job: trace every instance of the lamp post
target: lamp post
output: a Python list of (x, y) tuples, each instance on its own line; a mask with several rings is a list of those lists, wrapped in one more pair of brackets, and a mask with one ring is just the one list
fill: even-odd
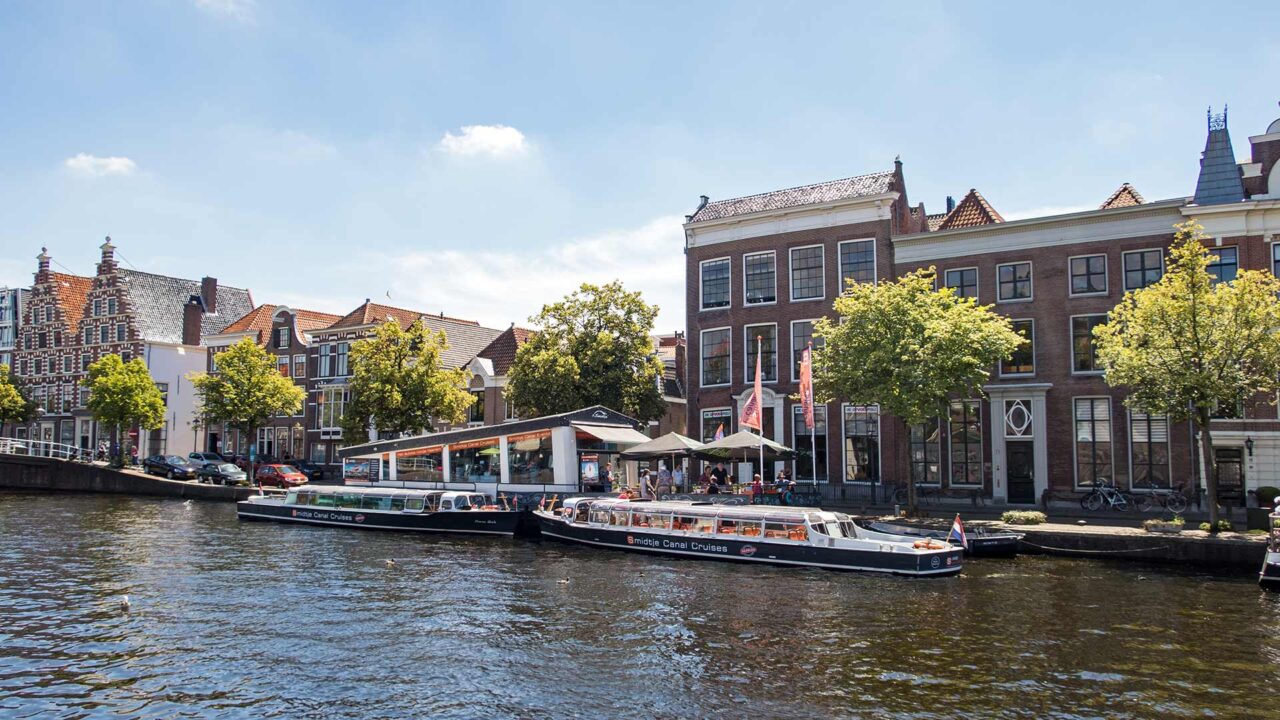
[[(36, 407), (34, 414), (35, 416), (33, 422), (31, 436), (38, 442), (40, 447), (44, 447), (44, 439), (41, 432), (40, 419), (47, 414), (46, 408), (42, 405)], [(45, 451), (47, 455), (47, 447)]]

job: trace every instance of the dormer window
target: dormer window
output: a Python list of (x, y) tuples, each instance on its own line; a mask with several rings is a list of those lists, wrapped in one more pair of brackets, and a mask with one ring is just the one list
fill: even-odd
[(276, 348), (290, 348), (290, 333), (289, 328), (286, 327), (276, 328)]

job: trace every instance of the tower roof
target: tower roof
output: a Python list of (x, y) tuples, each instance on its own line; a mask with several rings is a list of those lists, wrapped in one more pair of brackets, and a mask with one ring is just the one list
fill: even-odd
[(971, 188), (956, 207), (952, 210), (933, 228), (932, 217), (930, 224), (932, 229), (943, 230), (979, 226), (1004, 222), (1002, 217), (985, 199), (977, 190)]
[(1208, 115), (1208, 133), (1205, 149), (1202, 154), (1200, 171), (1193, 200), (1196, 205), (1207, 205), (1240, 202), (1245, 197), (1240, 168), (1236, 162), (1227, 126), (1227, 109), (1225, 105), (1221, 115), (1213, 115), (1210, 108)]

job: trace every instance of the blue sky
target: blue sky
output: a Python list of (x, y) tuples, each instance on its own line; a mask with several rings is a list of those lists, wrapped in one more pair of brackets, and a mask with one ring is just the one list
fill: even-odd
[(914, 3), (907, 7), (804, 3), (387, 3), (154, 0), (147, 2), (3, 3), (0, 15), (0, 284), (28, 284), (41, 245), (71, 272), (91, 273), (102, 237), (111, 233), (123, 257), (140, 269), (251, 287), (255, 300), (344, 313), (366, 298), (503, 325), (518, 322), (582, 282), (620, 278), (662, 306), (659, 331), (683, 327), (682, 215), (694, 210), (699, 193), (724, 198), (887, 169), (902, 156), (911, 200), (938, 212), (945, 198), (976, 187), (1008, 218), (1095, 206), (1125, 180), (1151, 199), (1191, 194), (1205, 133), (1205, 108), (1228, 103), (1238, 159), (1245, 160), (1247, 139), (1280, 115), (1280, 3), (1060, 3)]

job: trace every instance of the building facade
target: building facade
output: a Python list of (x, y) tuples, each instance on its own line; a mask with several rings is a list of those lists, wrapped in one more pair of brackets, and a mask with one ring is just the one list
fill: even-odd
[(29, 291), (22, 288), (0, 288), (0, 364), (12, 368), (13, 362), (13, 353), (17, 345), (21, 320)]

